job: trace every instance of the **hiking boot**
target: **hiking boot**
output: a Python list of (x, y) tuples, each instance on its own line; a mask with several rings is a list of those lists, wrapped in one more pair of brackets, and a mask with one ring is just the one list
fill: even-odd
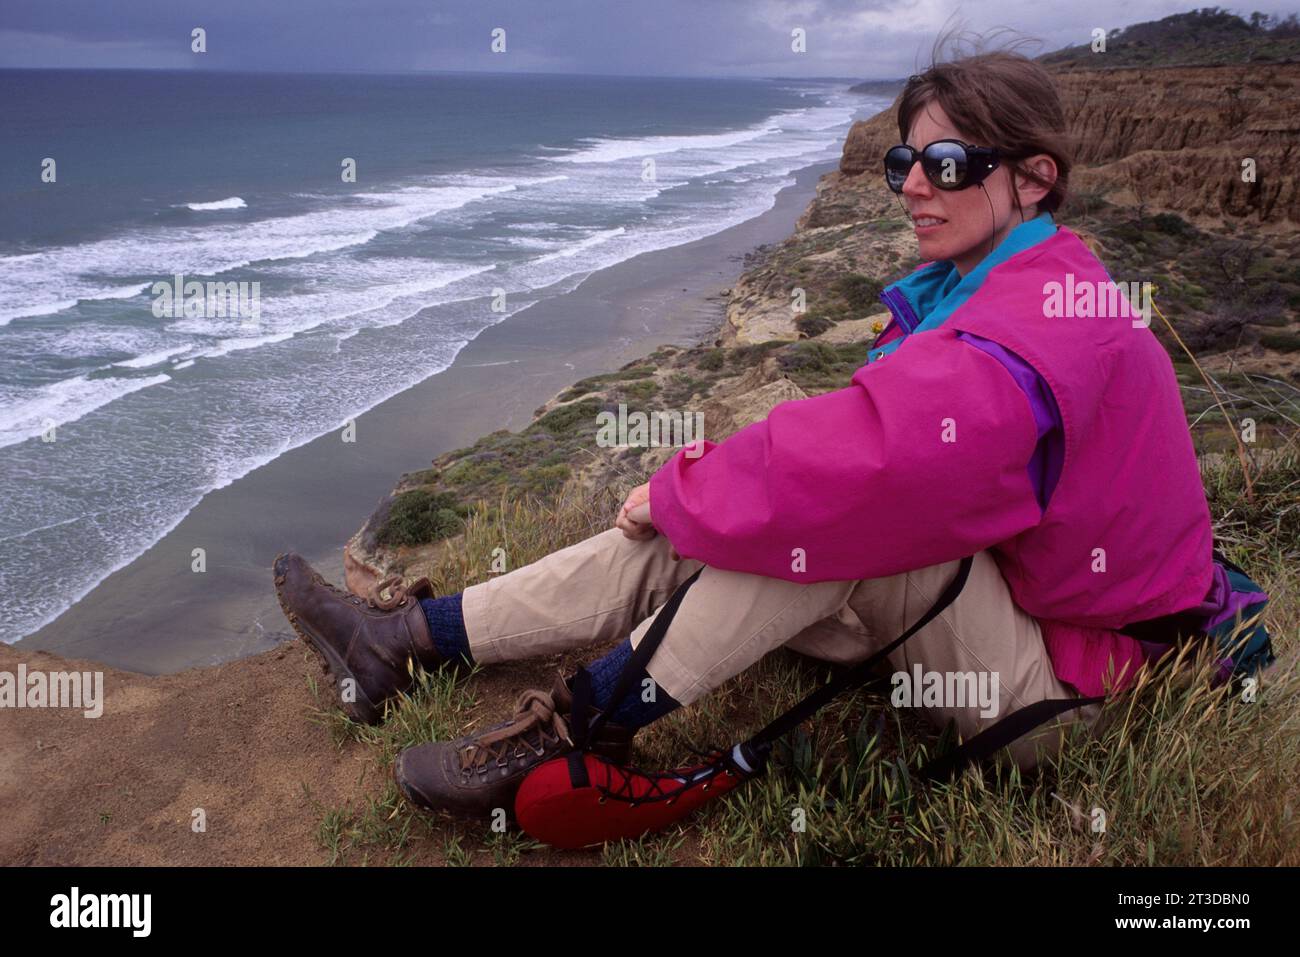
[(420, 599), (434, 596), (427, 577), (403, 588), (397, 575), (374, 584), (364, 599), (329, 584), (298, 554), (281, 554), (274, 560), (274, 580), (279, 603), (295, 632), (316, 652), (336, 689), (339, 706), (352, 720), (374, 725), (382, 719), (384, 702), (409, 689), (414, 681), (408, 658), (427, 671), (438, 669), (445, 661), (436, 649)]
[[(562, 675), (557, 675), (552, 691), (527, 690), (518, 697), (513, 717), (477, 734), (446, 742), (433, 742), (404, 749), (394, 762), (393, 775), (402, 794), (412, 803), (428, 810), (443, 810), (466, 817), (483, 817), (502, 807), (512, 819), (515, 795), (524, 777), (540, 764), (574, 750), (568, 724), (572, 711), (572, 695)], [(628, 762), (634, 729), (606, 722), (588, 749), (622, 765)], [(592, 720), (601, 712), (591, 707), (588, 720)]]

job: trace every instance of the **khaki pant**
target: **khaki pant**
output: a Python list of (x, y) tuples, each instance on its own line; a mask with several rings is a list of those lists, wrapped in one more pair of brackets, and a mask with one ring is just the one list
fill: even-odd
[[(882, 578), (805, 584), (707, 567), (685, 597), (647, 672), (669, 695), (686, 706), (779, 646), (841, 665), (858, 662), (890, 642), (922, 616), (957, 573), (958, 561)], [(635, 646), (650, 627), (654, 614), (679, 584), (703, 566), (695, 560), (673, 561), (664, 536), (637, 542), (612, 528), (519, 569), (466, 589), (462, 608), (472, 656), (481, 664), (545, 655), (629, 637)], [(1079, 697), (1055, 676), (1036, 621), (1016, 606), (990, 553), (977, 553), (966, 587), (952, 605), (888, 656), (893, 670), (913, 676), (918, 663), (924, 672), (984, 674), (989, 690), (996, 675), (998, 696), (994, 715), (968, 698), (922, 709), (941, 728), (952, 718), (964, 741), (1011, 712), (1041, 699)], [(1060, 747), (1064, 722), (1080, 720), (1093, 727), (1101, 708), (1094, 703), (1068, 712), (1008, 746), (1009, 753), (1024, 770)]]

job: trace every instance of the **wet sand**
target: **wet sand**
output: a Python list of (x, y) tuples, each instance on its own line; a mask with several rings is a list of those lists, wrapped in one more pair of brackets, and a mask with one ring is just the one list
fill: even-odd
[[(426, 468), (434, 457), (500, 428), (524, 428), (538, 406), (578, 379), (614, 369), (667, 343), (691, 344), (717, 336), (725, 304), (719, 294), (741, 274), (743, 256), (757, 245), (785, 240), (813, 196), (817, 179), (836, 165), (830, 161), (797, 172), (796, 184), (779, 193), (773, 208), (754, 219), (692, 243), (647, 253), (592, 274), (576, 290), (537, 303), (481, 333), (460, 352), (453, 365), (357, 417), (354, 443), (332, 432), (285, 454), (203, 499), (172, 531), (133, 562), (112, 574), (61, 616), (14, 646), (18, 651), (41, 649), (147, 674), (163, 674), (260, 653), (293, 636), (274, 598), (269, 567), (278, 551), (298, 550), (342, 586), (342, 548), (402, 473)], [(193, 549), (205, 549), (206, 571), (191, 570)]]

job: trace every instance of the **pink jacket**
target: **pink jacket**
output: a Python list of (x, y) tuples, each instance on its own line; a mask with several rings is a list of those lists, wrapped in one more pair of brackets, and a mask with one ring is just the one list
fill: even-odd
[[(1038, 620), (1056, 675), (1087, 695), (1123, 688), (1145, 656), (1139, 643), (1114, 629), (1198, 605), (1211, 589), (1211, 522), (1172, 364), (1152, 332), (1125, 315), (1102, 318), (1062, 318), (1045, 315), (1048, 283), (1108, 284), (1107, 271), (1072, 231), (1062, 227), (1014, 254), (993, 257), (961, 282), (959, 305), (935, 328), (922, 327), (892, 344), (892, 352), (859, 368), (845, 389), (776, 406), (768, 416), (694, 458), (680, 453), (650, 478), (652, 520), (680, 554), (719, 567), (794, 581), (857, 580), (894, 574), (991, 550), (1017, 604)], [(967, 340), (978, 336), (1024, 361), (1049, 386), (1062, 423), (1064, 455), (1045, 509), (1027, 469), (1042, 433), (1026, 393), (1003, 363)]]

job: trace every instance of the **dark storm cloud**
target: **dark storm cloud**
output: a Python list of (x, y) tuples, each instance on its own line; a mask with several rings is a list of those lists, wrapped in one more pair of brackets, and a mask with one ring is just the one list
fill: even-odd
[[(602, 0), (225, 0), (206, 2), (178, 0), (6, 0), (0, 11), (0, 66), (129, 67), (310, 71), (476, 70), (689, 75), (769, 75), (891, 77), (909, 74), (925, 59), (933, 39), (955, 11), (975, 31), (1005, 25), (1042, 40), (1042, 51), (1088, 40), (1093, 27), (1109, 29), (1191, 8), (1187, 0), (1100, 0), (1081, 6), (1015, 0), (956, 3), (951, 0)], [(208, 53), (192, 54), (189, 35), (195, 26), (207, 29)], [(798, 26), (807, 32), (807, 53), (791, 51), (791, 31)], [(506, 29), (507, 52), (489, 52), (492, 29)], [(1284, 0), (1266, 12), (1285, 13), (1295, 10), (1297, 0)]]

